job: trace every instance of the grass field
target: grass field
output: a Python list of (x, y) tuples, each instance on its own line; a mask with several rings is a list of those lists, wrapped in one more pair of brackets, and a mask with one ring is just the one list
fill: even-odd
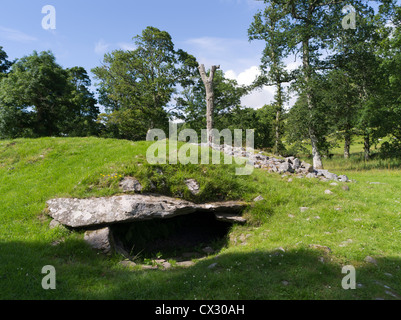
[[(345, 174), (355, 182), (348, 183), (349, 190), (343, 190), (341, 182), (337, 187), (317, 180), (290, 178), (256, 169), (251, 176), (235, 176), (234, 165), (148, 165), (145, 158), (149, 143), (89, 138), (44, 138), (0, 141), (0, 299), (369, 299), (399, 299), (401, 295), (401, 221), (401, 174), (398, 160), (364, 162), (355, 147), (352, 159), (344, 160), (339, 155), (325, 161), (325, 168), (337, 174)], [(152, 184), (156, 186), (157, 192), (172, 196), (180, 195), (189, 200), (199, 202), (226, 199), (239, 199), (250, 201), (260, 195), (265, 199), (251, 206), (245, 214), (249, 221), (247, 225), (234, 226), (231, 230), (228, 243), (219, 253), (199, 261), (192, 267), (167, 270), (149, 270), (129, 269), (118, 263), (123, 259), (120, 255), (105, 256), (89, 248), (83, 240), (83, 232), (63, 228), (49, 229), (50, 219), (44, 213), (46, 200), (57, 197), (109, 196), (118, 193), (118, 181), (125, 175), (137, 176), (147, 191)], [(40, 272), (45, 265), (53, 265), (57, 273), (57, 290), (44, 290), (40, 284), (44, 275)], [(345, 291), (341, 285), (343, 265), (353, 265), (356, 269), (357, 289)], [(199, 181), (202, 191), (195, 197), (182, 184), (185, 178), (193, 178)], [(374, 263), (364, 261), (367, 256), (374, 258)], [(164, 173), (161, 178), (156, 171), (161, 168)], [(332, 195), (324, 194), (327, 189), (333, 191)], [(207, 268), (214, 263), (218, 263), (213, 269)], [(302, 213), (300, 207), (309, 207)]]

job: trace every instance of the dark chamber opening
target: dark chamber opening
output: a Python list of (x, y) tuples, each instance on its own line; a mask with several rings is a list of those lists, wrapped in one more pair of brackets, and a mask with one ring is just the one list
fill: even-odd
[(221, 250), (227, 243), (227, 236), (231, 228), (232, 224), (228, 222), (218, 221), (212, 213), (200, 212), (166, 219), (156, 219), (145, 221), (140, 221), (127, 224), (119, 224), (112, 226), (112, 231), (116, 244), (129, 254), (130, 257), (155, 258), (160, 255), (165, 259), (179, 259), (184, 254), (193, 253), (194, 257), (198, 257), (205, 256), (206, 247), (212, 248), (214, 252)]

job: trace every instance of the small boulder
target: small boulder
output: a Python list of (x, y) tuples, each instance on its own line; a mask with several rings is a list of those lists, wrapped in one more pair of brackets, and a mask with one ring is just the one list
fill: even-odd
[(139, 181), (136, 179), (132, 177), (125, 177), (120, 183), (119, 185), (121, 189), (125, 192), (141, 192), (143, 188)]
[(111, 241), (111, 232), (110, 228), (106, 227), (106, 228), (90, 231), (86, 231), (84, 237), (85, 242), (89, 244), (92, 248), (97, 250), (101, 250), (102, 252), (107, 254), (111, 252), (112, 248)]
[(186, 178), (185, 183), (190, 191), (193, 195), (197, 195), (200, 191), (200, 187), (197, 181), (193, 179), (187, 179)]

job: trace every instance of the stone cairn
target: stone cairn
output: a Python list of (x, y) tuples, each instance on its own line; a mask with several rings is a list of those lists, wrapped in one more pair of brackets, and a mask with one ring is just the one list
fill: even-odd
[[(293, 157), (288, 157), (283, 159), (279, 159), (274, 157), (269, 157), (260, 152), (256, 152), (256, 150), (252, 150), (252, 152), (243, 147), (233, 147), (226, 144), (222, 145), (212, 144), (211, 147), (214, 150), (219, 151), (231, 156), (248, 159), (248, 164), (252, 165), (256, 168), (268, 170), (268, 172), (289, 175), (295, 175), (299, 178), (318, 178), (324, 181), (329, 181), (350, 182), (349, 178), (345, 175), (338, 175), (322, 169), (314, 169), (312, 165)], [(202, 147), (207, 147), (208, 143), (196, 144)]]

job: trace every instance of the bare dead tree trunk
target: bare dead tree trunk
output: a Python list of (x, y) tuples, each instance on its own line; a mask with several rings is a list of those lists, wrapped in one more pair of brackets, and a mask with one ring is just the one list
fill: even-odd
[(281, 137), (280, 129), (281, 131), (281, 116), (283, 108), (283, 106), (282, 89), (281, 84), (278, 80), (277, 85), (277, 95), (276, 104), (277, 102), (276, 110), (275, 131), (275, 141), (274, 154), (279, 155), (280, 151)]
[(349, 159), (350, 157), (350, 141), (349, 137), (347, 137), (345, 138), (344, 151), (344, 157), (345, 159)]
[(350, 151), (351, 139), (351, 135), (348, 129), (347, 129), (345, 133), (344, 140), (345, 140), (344, 147), (344, 157), (345, 159), (349, 159), (350, 157)]
[[(306, 93), (308, 108), (310, 112), (310, 117), (312, 118), (312, 112), (315, 107), (313, 97), (311, 85), (311, 80), (310, 56), (309, 39), (304, 39), (303, 44), (303, 59), (304, 79), (306, 87)], [(319, 142), (315, 130), (312, 119), (311, 123), (309, 126), (309, 134), (312, 146), (313, 166), (316, 169), (323, 169), (323, 165), (318, 145)]]
[(207, 129), (207, 139), (209, 144), (213, 143), (212, 142), (213, 117), (214, 109), (214, 95), (213, 80), (215, 72), (221, 67), (219, 66), (212, 66), (210, 72), (209, 77), (206, 75), (205, 67), (202, 63), (198, 68), (203, 82), (205, 87), (206, 93), (206, 99), (207, 109), (206, 113)]

